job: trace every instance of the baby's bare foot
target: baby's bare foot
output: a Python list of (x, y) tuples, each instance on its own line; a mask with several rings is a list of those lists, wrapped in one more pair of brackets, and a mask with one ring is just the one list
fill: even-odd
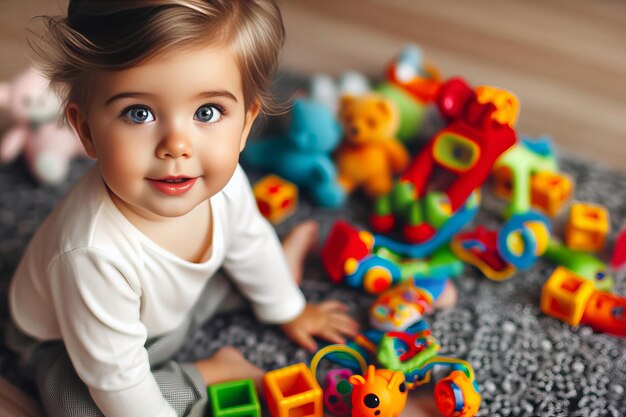
[(444, 309), (452, 306), (456, 303), (457, 299), (457, 291), (455, 286), (450, 279), (448, 280), (445, 285), (444, 289), (433, 305), (436, 308), (440, 309)]
[(288, 266), (298, 286), (302, 280), (303, 270), (307, 255), (314, 249), (318, 242), (318, 226), (317, 222), (311, 220), (296, 225), (287, 235), (283, 240), (282, 244), (286, 257)]
[(265, 372), (251, 363), (234, 347), (227, 346), (220, 349), (215, 353), (210, 358), (196, 362), (196, 365), (200, 371), (207, 385), (228, 381), (234, 381), (244, 379), (253, 379), (258, 392), (262, 393), (262, 379)]

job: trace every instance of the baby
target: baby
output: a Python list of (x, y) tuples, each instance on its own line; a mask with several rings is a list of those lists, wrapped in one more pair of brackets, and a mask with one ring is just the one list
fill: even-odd
[[(41, 225), (18, 266), (10, 288), (11, 323), (6, 343), (19, 353), (25, 369), (35, 381), (47, 412), (52, 416), (201, 416), (207, 406), (206, 385), (230, 379), (253, 378), (258, 383), (264, 372), (247, 361), (230, 346), (197, 363), (180, 363), (170, 360), (197, 327), (233, 300), (234, 287), (248, 300), (259, 321), (278, 324), (289, 338), (312, 352), (316, 349), (314, 335), (339, 344), (357, 332), (357, 324), (347, 316), (345, 306), (336, 301), (308, 305), (298, 285), (307, 251), (315, 243), (317, 228), (312, 222), (297, 226), (281, 245), (271, 226), (259, 215), (247, 178), (237, 162), (258, 113), (276, 110), (269, 97), (269, 85), (285, 35), (280, 12), (273, 0), (70, 0), (67, 17), (44, 17), (45, 33), (32, 41), (45, 73), (65, 98), (66, 117), (77, 133), (87, 154), (97, 161)], [(222, 266), (231, 280), (215, 272)]]

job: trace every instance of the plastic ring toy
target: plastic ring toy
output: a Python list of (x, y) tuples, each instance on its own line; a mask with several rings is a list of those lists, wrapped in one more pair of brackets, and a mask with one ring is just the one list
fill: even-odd
[(503, 259), (517, 268), (521, 269), (525, 269), (533, 265), (537, 258), (544, 251), (547, 246), (547, 240), (551, 231), (549, 221), (547, 217), (536, 212), (531, 211), (529, 212), (512, 216), (499, 232), (497, 240), (497, 249)]

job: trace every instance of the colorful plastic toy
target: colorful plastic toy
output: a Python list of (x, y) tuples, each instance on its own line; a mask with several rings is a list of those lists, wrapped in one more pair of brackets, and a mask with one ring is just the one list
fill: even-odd
[(335, 369), (328, 371), (325, 378), (325, 382), (323, 385), (323, 395), (324, 405), (327, 411), (336, 416), (340, 417), (349, 415), (352, 409), (351, 396), (352, 387), (349, 382), (349, 377), (353, 375), (352, 371), (343, 367), (342, 369)]
[(401, 413), (405, 406), (408, 392), (406, 385), (404, 376), (401, 372), (384, 369), (377, 369), (370, 364), (365, 375), (354, 375), (349, 378), (349, 382), (353, 385), (352, 396), (352, 417), (396, 417)]
[(338, 180), (348, 194), (360, 187), (369, 197), (376, 197), (386, 194), (391, 189), (393, 182), (393, 175), (402, 172), (409, 163), (409, 155), (403, 144), (397, 140), (395, 136), (398, 126), (398, 117), (397, 110), (393, 104), (379, 95), (371, 93), (361, 97), (342, 96), (339, 117), (344, 129), (344, 138), (342, 143), (335, 153), (335, 159), (338, 171)]
[(345, 202), (345, 191), (337, 182), (337, 175), (335, 166), (331, 159), (330, 154), (339, 144), (342, 134), (340, 126), (329, 109), (323, 103), (302, 99), (295, 100), (291, 114), (291, 121), (288, 131), (284, 136), (267, 138), (249, 142), (242, 153), (242, 161), (253, 168), (272, 172), (294, 183), (309, 196), (315, 204), (325, 207), (340, 207)]
[(387, 68), (386, 75), (387, 81), (376, 87), (376, 92), (394, 103), (399, 110), (400, 120), (397, 137), (405, 143), (416, 137), (421, 129), (426, 117), (426, 106), (434, 101), (441, 82), (441, 76), (437, 68), (427, 63), (423, 62), (421, 49), (415, 45), (406, 45)]
[(586, 324), (599, 331), (626, 338), (626, 298), (596, 290), (593, 282), (574, 273), (563, 267), (558, 267), (543, 286), (540, 305), (541, 310), (547, 314), (571, 325)]
[(373, 304), (370, 309), (370, 324), (376, 329), (386, 331), (402, 331), (421, 320), (424, 314), (431, 311), (434, 299), (432, 294), (428, 291), (415, 285), (414, 280), (410, 280), (393, 287), (381, 294)]
[(571, 206), (565, 232), (565, 243), (570, 249), (593, 252), (603, 248), (607, 235), (610, 230), (609, 214), (605, 207), (596, 204), (577, 202)]
[(559, 265), (564, 267), (578, 275), (589, 280), (594, 283), (596, 289), (600, 291), (610, 291), (613, 287), (614, 281), (606, 264), (591, 254), (570, 249), (554, 240), (550, 240), (546, 251), (544, 257)]
[(486, 276), (490, 279), (500, 281), (511, 277), (516, 272), (516, 268), (502, 258), (497, 248), (497, 242), (498, 232), (478, 225), (475, 229), (455, 235), (450, 246), (455, 255), (463, 261), (476, 267)]
[(408, 259), (386, 247), (378, 244), (380, 237), (376, 238), (370, 233), (356, 228), (348, 223), (340, 221), (334, 224), (322, 248), (321, 255), (322, 263), (332, 281), (337, 284), (344, 282), (349, 286), (356, 288), (362, 288), (371, 293), (377, 294), (388, 288), (393, 284), (411, 279), (417, 282), (425, 278), (435, 278), (442, 279), (459, 275), (462, 270), (462, 263), (452, 255), (448, 248), (443, 247), (435, 251), (429, 259)]
[[(441, 213), (447, 209), (434, 209), (434, 206), (441, 207), (441, 203), (427, 204), (432, 200), (425, 198), (426, 211), (431, 213), (428, 218), (433, 219), (426, 222), (420, 219), (411, 221), (403, 227), (404, 236), (411, 242), (417, 241), (419, 243), (403, 243), (382, 235), (375, 235), (376, 244), (387, 248), (393, 252), (408, 258), (424, 258), (451, 240), (453, 236), (474, 218), (478, 210), (479, 195), (476, 191), (468, 199), (463, 207), (455, 213)], [(391, 221), (385, 220), (383, 221), (392, 224), (396, 222), (394, 214), (389, 214)], [(409, 205), (409, 211), (413, 214), (418, 212), (411, 210), (421, 203), (417, 201), (416, 205)], [(378, 223), (378, 219), (374, 219), (373, 223)]]
[(58, 122), (62, 110), (60, 101), (49, 86), (49, 81), (32, 68), (18, 74), (12, 81), (0, 83), (0, 110), (7, 110), (13, 124), (0, 139), (0, 163), (10, 163), (22, 154), (29, 170), (36, 180), (43, 184), (58, 185), (67, 178), (72, 158), (86, 155), (78, 138), (69, 126)]
[(244, 380), (234, 381), (211, 385), (207, 389), (212, 411), (212, 416), (217, 417), (261, 417), (260, 403), (254, 386), (254, 382), (249, 378)]
[(555, 216), (560, 213), (563, 208), (571, 198), (574, 192), (574, 187), (572, 179), (568, 176), (561, 173), (547, 172), (538, 172), (531, 176), (531, 205), (541, 210), (549, 216)]
[(451, 121), (448, 126), (435, 135), (413, 161), (400, 180), (413, 184), (417, 200), (426, 194), (428, 182), (436, 167), (449, 171), (458, 177), (443, 191), (449, 202), (451, 211), (455, 212), (463, 205), (471, 193), (485, 181), (496, 159), (516, 142), (516, 133), (508, 123), (500, 123), (496, 120), (498, 108), (493, 102), (480, 103), (476, 94), (461, 78), (453, 78), (442, 85), (437, 98), (439, 108), (443, 115)]
[[(533, 174), (540, 172), (545, 173), (557, 173), (557, 164), (550, 138), (546, 137), (541, 137), (534, 139), (527, 137), (521, 137), (519, 142), (504, 153), (498, 158), (493, 167), (493, 181), (495, 194), (505, 199), (510, 199), (510, 203), (505, 210), (505, 217), (528, 212), (531, 208), (531, 186)], [(561, 192), (553, 191), (551, 192), (558, 194)], [(552, 210), (559, 208), (555, 206)]]
[(254, 186), (253, 191), (259, 210), (264, 217), (274, 224), (280, 223), (295, 212), (298, 201), (298, 189), (294, 184), (283, 179), (275, 175), (271, 174), (259, 180)]
[(436, 366), (445, 366), (451, 369), (451, 373), (436, 384), (434, 394), (437, 407), (444, 416), (474, 416), (479, 409), (481, 398), (472, 367), (466, 360), (436, 356), (439, 346), (434, 340), (427, 339), (425, 345), (418, 349), (414, 355), (406, 359), (401, 359), (404, 353), (404, 349), (398, 350), (396, 342), (397, 338), (396, 333), (386, 333), (379, 344), (377, 358), (380, 363), (389, 369), (400, 371), (405, 375), (409, 387), (413, 388), (430, 382), (432, 369)]
[[(337, 416), (344, 416), (350, 414), (352, 409), (352, 401), (351, 397), (352, 389), (349, 379), (355, 373), (352, 369), (342, 368), (340, 369), (332, 369), (326, 374), (323, 393), (326, 410)], [(313, 376), (317, 377), (317, 368), (322, 359), (327, 356), (333, 361), (346, 363), (346, 366), (350, 366), (360, 374), (365, 374), (367, 364), (359, 352), (347, 346), (335, 344), (324, 347), (315, 354), (310, 363), (310, 369)], [(359, 366), (354, 366), (355, 359)]]
[(322, 389), (309, 369), (303, 362), (283, 368), (271, 371), (266, 373), (263, 379), (268, 408), (273, 417), (323, 417)]
[(532, 211), (525, 213), (513, 215), (504, 225), (498, 233), (497, 244), (498, 253), (507, 262), (519, 269), (526, 269), (533, 265), (539, 256), (543, 255), (546, 251), (551, 233), (551, 225), (549, 220), (545, 215)]
[(626, 228), (624, 228), (619, 234), (616, 239), (613, 251), (611, 266), (615, 269), (621, 269), (626, 263)]

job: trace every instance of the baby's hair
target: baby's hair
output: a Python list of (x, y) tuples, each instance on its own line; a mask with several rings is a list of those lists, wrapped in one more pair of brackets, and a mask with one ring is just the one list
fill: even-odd
[(51, 82), (52, 87), (58, 92), (65, 105), (69, 102), (75, 102), (84, 110), (89, 94), (90, 75), (99, 70), (121, 70), (135, 66), (158, 54), (181, 48), (214, 44), (228, 46), (233, 51), (241, 73), (245, 106), (247, 110), (256, 102), (265, 114), (278, 114), (284, 109), (271, 98), (270, 89), (280, 50), (284, 42), (285, 33), (280, 11), (273, 0), (70, 0), (67, 16), (40, 16), (44, 24), (43, 32), (32, 31), (29, 42), (35, 53), (35, 65)]

